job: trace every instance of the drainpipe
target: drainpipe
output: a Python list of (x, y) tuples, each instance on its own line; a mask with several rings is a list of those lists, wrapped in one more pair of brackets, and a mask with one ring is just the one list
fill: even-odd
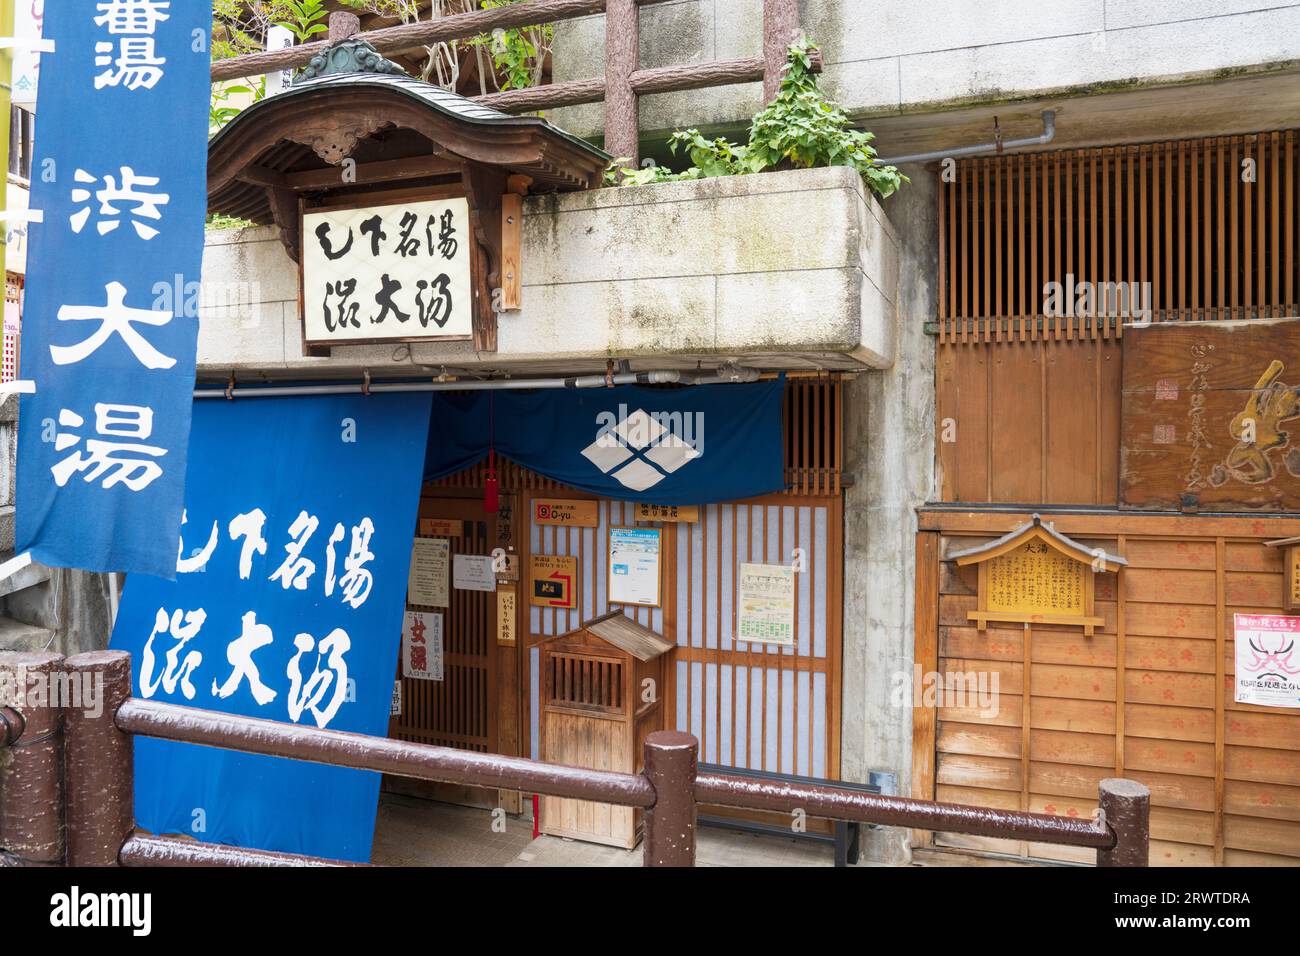
[(1004, 141), (1000, 140), (990, 143), (930, 152), (875, 159), (875, 165), (892, 166), (914, 163), (921, 163), (950, 158), (957, 158), (1003, 152), (1008, 149), (1015, 149), (1049, 144), (1054, 140), (1056, 127), (1054, 110), (1046, 110), (1041, 113), (1043, 124), (1043, 131), (1039, 136)]

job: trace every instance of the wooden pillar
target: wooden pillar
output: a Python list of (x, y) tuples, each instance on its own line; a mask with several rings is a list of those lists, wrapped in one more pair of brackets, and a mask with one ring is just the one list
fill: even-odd
[(769, 104), (776, 98), (785, 66), (788, 59), (788, 48), (801, 37), (798, 0), (764, 0), (763, 20), (765, 73), (764, 84), (764, 101)]
[(328, 22), (328, 42), (333, 43), (352, 37), (360, 32), (360, 18), (355, 14), (339, 11), (330, 14)]
[(644, 773), (656, 791), (655, 805), (645, 811), (643, 855), (645, 867), (693, 867), (695, 863), (695, 834), (697, 823), (697, 808), (695, 797), (698, 743), (694, 736), (676, 731), (658, 731), (647, 735), (643, 747)]
[(118, 866), (120, 850), (134, 829), (133, 782), (133, 740), (115, 726), (116, 711), (132, 694), (130, 654), (120, 650), (91, 651), (68, 658), (64, 664), (71, 678), (92, 689), (96, 705), (93, 709), (68, 707), (65, 712), (65, 745), (67, 860), (69, 866)]
[(616, 159), (626, 157), (634, 169), (639, 164), (639, 119), (638, 98), (631, 85), (631, 76), (639, 66), (639, 21), (637, 0), (607, 0), (606, 18), (605, 108), (606, 114), (605, 150)]
[(61, 730), (65, 692), (64, 661), (61, 655), (44, 652), (0, 652), (0, 870), (8, 866), (60, 866), (64, 861), (63, 804), (63, 742)]
[(1106, 778), (1099, 783), (1099, 801), (1106, 823), (1116, 835), (1116, 845), (1108, 850), (1097, 849), (1097, 867), (1147, 867), (1149, 863), (1149, 843), (1150, 791), (1146, 786), (1131, 780), (1116, 778)]

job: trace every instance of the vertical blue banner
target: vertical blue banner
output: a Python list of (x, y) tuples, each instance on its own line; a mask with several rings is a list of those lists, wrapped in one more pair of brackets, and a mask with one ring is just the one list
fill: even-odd
[(199, 319), (173, 291), (200, 280), (205, 212), (211, 13), (209, 0), (61, 0), (47, 5), (43, 33), (56, 50), (43, 55), (30, 207), (44, 215), (32, 228), (20, 375), (37, 389), (21, 399), (16, 521), (16, 550), (52, 566), (175, 577)]
[[(141, 575), (129, 576), (110, 646), (132, 653), (133, 693), (140, 698), (323, 728), (386, 736), (400, 641), (430, 411), (429, 395), (381, 395), (198, 401), (195, 410), (179, 572), (174, 583)], [(141, 737), (136, 743), (135, 792), (137, 825), (156, 834), (180, 834), (210, 842), (358, 861), (370, 858), (379, 774)]]

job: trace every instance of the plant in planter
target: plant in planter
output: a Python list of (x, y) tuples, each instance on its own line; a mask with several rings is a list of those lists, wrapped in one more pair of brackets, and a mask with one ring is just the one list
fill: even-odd
[(672, 135), (669, 145), (675, 156), (681, 149), (690, 159), (693, 166), (679, 174), (655, 165), (641, 170), (624, 169), (627, 159), (615, 160), (606, 177), (607, 185), (642, 185), (652, 183), (682, 181), (786, 169), (843, 166), (855, 168), (870, 188), (884, 199), (909, 180), (894, 167), (877, 165), (872, 133), (853, 128), (844, 109), (826, 98), (812, 69), (812, 54), (817, 48), (805, 38), (789, 47), (789, 57), (777, 98), (753, 119), (748, 145), (733, 144), (724, 138), (707, 139), (697, 129), (679, 130)]

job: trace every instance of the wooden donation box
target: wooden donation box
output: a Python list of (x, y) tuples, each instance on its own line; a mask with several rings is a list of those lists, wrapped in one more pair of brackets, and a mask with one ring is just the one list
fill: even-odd
[[(660, 702), (665, 680), (665, 660), (675, 645), (616, 610), (540, 644), (541, 694), (540, 756), (547, 762), (601, 770), (633, 773), (641, 771), (643, 742), (648, 733), (662, 729), (663, 709)], [(641, 839), (643, 811), (629, 807), (541, 796), (539, 829), (544, 833), (630, 849)]]
[(1118, 571), (1128, 564), (1125, 559), (1079, 543), (1062, 534), (1035, 514), (1031, 521), (993, 542), (947, 555), (960, 566), (978, 565), (978, 608), (967, 615), (983, 631), (990, 621), (1026, 624), (1081, 625), (1087, 637), (1106, 622), (1094, 614), (1095, 574)]

